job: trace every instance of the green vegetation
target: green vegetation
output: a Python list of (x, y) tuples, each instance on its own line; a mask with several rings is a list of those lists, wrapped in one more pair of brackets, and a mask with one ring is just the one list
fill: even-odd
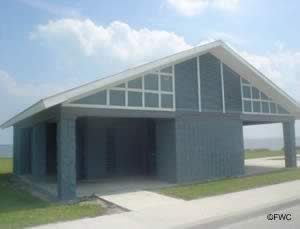
[(92, 217), (100, 215), (104, 213), (105, 209), (98, 204), (86, 203), (82, 202), (82, 203), (66, 205), (47, 202), (33, 196), (25, 190), (23, 190), (16, 186), (12, 179), (11, 170), (12, 172), (12, 159), (8, 158), (0, 158), (0, 228), (11, 229), (29, 227), (27, 226), (37, 225), (61, 221), (76, 219), (84, 217)]
[[(245, 151), (245, 159), (251, 159), (267, 157), (282, 156), (284, 156), (284, 152), (281, 150), (277, 150), (275, 151), (267, 149), (257, 149), (253, 150), (247, 149)], [(297, 149), (297, 153), (300, 154), (300, 150), (298, 146)]]
[(162, 195), (163, 194), (187, 200), (195, 199), (210, 196), (228, 193), (269, 185), (300, 179), (300, 169), (284, 169), (279, 171), (261, 175), (252, 176), (226, 179), (222, 180), (196, 184), (188, 185), (177, 186), (168, 188), (164, 188), (159, 191)]

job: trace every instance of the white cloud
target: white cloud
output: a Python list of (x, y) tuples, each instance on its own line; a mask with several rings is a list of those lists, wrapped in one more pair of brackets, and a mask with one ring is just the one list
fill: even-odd
[(223, 11), (234, 11), (239, 8), (240, 1), (238, 0), (167, 0), (168, 4), (172, 7), (179, 13), (185, 16), (193, 16), (201, 14), (203, 11), (209, 8), (217, 9)]
[(50, 21), (46, 24), (37, 26), (37, 27), (31, 34), (31, 39), (45, 41), (53, 44), (64, 43), (64, 45), (74, 45), (75, 48), (79, 48), (85, 56), (110, 57), (125, 62), (131, 63), (136, 61), (141, 62), (149, 61), (149, 60), (183, 50), (192, 47), (185, 42), (184, 38), (179, 36), (174, 33), (160, 30), (151, 30), (146, 28), (138, 29), (131, 28), (128, 24), (118, 21), (114, 21), (107, 26), (97, 25), (92, 21), (88, 19), (83, 20), (71, 19), (62, 19), (60, 20)]

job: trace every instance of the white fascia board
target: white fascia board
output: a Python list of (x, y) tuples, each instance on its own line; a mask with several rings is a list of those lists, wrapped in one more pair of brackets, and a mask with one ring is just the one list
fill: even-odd
[(210, 51), (214, 55), (240, 75), (243, 78), (249, 81), (252, 85), (256, 87), (274, 100), (274, 101), (278, 103), (288, 111), (297, 117), (297, 113), (300, 113), (300, 105), (292, 98), (265, 76), (249, 63), (233, 50), (225, 44), (223, 43), (222, 47), (219, 47)]
[(205, 52), (207, 52), (216, 47), (222, 45), (222, 41), (216, 41), (203, 45), (163, 58), (154, 61), (140, 66), (135, 67), (114, 75), (97, 80), (75, 88), (57, 94), (49, 97), (45, 98), (12, 118), (0, 126), (2, 128), (6, 128), (13, 125), (18, 122), (35, 114), (41, 111), (54, 106), (58, 104), (64, 103), (68, 103), (79, 98), (79, 96), (87, 96), (113, 84), (117, 84), (123, 80), (132, 78), (138, 75), (152, 71), (158, 68), (162, 68), (168, 65), (191, 58)]

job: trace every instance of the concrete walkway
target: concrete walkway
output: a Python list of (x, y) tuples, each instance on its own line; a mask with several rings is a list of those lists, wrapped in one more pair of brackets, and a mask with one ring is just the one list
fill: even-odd
[(138, 192), (133, 192), (118, 194), (107, 195), (103, 196), (104, 195), (98, 195), (99, 198), (119, 206), (128, 210), (136, 211), (148, 208), (158, 207), (164, 205), (171, 205), (177, 203), (183, 202), (183, 200), (174, 198), (148, 191), (136, 191)]
[(189, 227), (195, 225), (204, 224), (209, 222), (238, 214), (243, 214), (260, 209), (270, 207), (280, 203), (300, 198), (300, 181), (293, 181), (280, 184), (233, 193), (189, 201), (182, 201), (164, 205), (156, 206), (151, 206), (140, 210), (111, 215), (102, 216), (94, 218), (90, 218), (55, 224), (36, 227), (42, 229), (56, 229), (69, 228), (76, 229), (83, 228), (87, 229), (94, 228), (118, 228), (129, 229), (176, 228)]

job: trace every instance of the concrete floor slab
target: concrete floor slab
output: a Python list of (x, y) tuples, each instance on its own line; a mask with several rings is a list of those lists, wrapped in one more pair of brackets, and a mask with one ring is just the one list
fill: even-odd
[(96, 195), (100, 198), (109, 202), (117, 205), (123, 208), (130, 210), (140, 210), (152, 207), (156, 207), (166, 205), (183, 202), (184, 200), (177, 199), (156, 193), (147, 191), (138, 191), (136, 192), (132, 192), (119, 194), (107, 195)]

